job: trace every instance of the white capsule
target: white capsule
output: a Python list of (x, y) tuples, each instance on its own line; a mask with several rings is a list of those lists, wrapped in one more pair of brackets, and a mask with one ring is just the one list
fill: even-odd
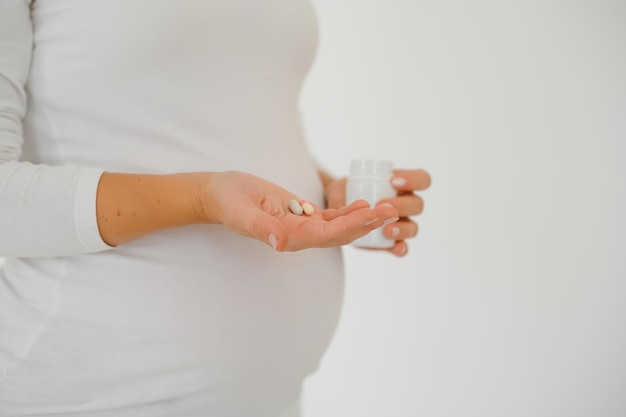
[(296, 215), (302, 215), (304, 211), (303, 207), (295, 200), (290, 200), (288, 204), (288, 206), (291, 212)]
[(306, 202), (302, 204), (302, 208), (305, 214), (308, 215), (312, 215), (314, 212), (314, 207), (308, 202)]

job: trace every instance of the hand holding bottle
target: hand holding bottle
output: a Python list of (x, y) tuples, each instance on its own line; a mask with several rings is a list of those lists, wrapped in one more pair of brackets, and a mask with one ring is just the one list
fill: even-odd
[[(424, 200), (415, 192), (426, 190), (431, 184), (430, 174), (421, 169), (403, 170), (397, 169), (392, 171), (392, 175), (389, 182), (395, 191), (395, 196), (384, 198), (377, 202), (378, 207), (387, 203), (397, 209), (400, 218), (397, 222), (384, 226), (382, 230), (384, 236), (393, 241), (391, 247), (383, 249), (397, 256), (404, 256), (408, 251), (406, 240), (415, 237), (418, 232), (418, 224), (411, 218), (423, 212)], [(347, 178), (334, 179), (324, 174), (327, 206), (335, 209), (346, 206), (346, 188)]]

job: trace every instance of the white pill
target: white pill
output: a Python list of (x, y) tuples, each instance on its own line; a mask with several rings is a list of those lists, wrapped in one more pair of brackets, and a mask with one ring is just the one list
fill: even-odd
[(306, 202), (303, 205), (302, 203), (302, 208), (305, 214), (310, 215), (312, 215), (314, 212), (314, 208), (310, 203)]
[(304, 211), (302, 206), (295, 200), (290, 200), (288, 204), (288, 206), (291, 212), (296, 215), (302, 215)]

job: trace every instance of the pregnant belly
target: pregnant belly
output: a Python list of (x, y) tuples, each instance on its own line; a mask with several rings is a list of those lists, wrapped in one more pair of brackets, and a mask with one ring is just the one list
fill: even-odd
[[(192, 403), (204, 410), (216, 411), (250, 409), (258, 414), (296, 400), (302, 379), (315, 369), (334, 332), (339, 314), (343, 289), (341, 250), (309, 250), (296, 253), (276, 253), (260, 242), (237, 236), (219, 226), (200, 226), (164, 231), (108, 252), (61, 260), (63, 275), (59, 280), (61, 297), (55, 310), (20, 363), (10, 371), (0, 396), (0, 402), (14, 408), (15, 415), (42, 406), (68, 411), (105, 409), (173, 400)], [(14, 279), (19, 278), (20, 266), (12, 268)]]

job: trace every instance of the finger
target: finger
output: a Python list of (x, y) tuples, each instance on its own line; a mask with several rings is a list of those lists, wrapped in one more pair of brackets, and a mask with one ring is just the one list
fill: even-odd
[(394, 170), (394, 175), (391, 180), (391, 183), (394, 188), (399, 191), (404, 191), (425, 190), (430, 186), (432, 181), (430, 175), (425, 171), (421, 169), (417, 169), (413, 170)]
[(417, 234), (419, 229), (418, 224), (410, 220), (406, 219), (402, 219), (397, 222), (388, 225), (383, 228), (383, 234), (387, 237), (396, 240), (403, 240), (415, 237)]
[(382, 220), (384, 224), (387, 224), (395, 222), (399, 220), (399, 217), (397, 209), (391, 205), (385, 204), (374, 207), (378, 218)]
[(337, 217), (333, 221), (326, 223), (324, 230), (325, 237), (324, 241), (331, 245), (343, 245), (351, 242), (388, 223), (397, 221), (397, 211), (391, 207), (387, 206), (374, 209), (361, 209), (344, 216)]
[(405, 256), (408, 252), (408, 245), (403, 241), (397, 241), (394, 245), (394, 246), (385, 250), (387, 251), (398, 257), (402, 257)]
[(374, 224), (380, 221), (375, 210), (368, 208), (361, 208), (343, 216), (339, 216), (330, 221), (309, 218), (293, 217), (287, 217), (283, 219), (289, 238), (289, 243), (286, 250), (297, 250), (312, 247), (327, 247), (343, 245), (348, 243), (355, 239), (364, 235), (371, 231)]
[(353, 211), (363, 208), (368, 208), (370, 207), (369, 203), (365, 200), (356, 200), (349, 205), (338, 209), (327, 209), (322, 211), (322, 215), (325, 220), (329, 221), (339, 216), (347, 215)]
[(385, 222), (397, 220), (397, 212), (393, 207), (387, 206), (382, 206), (374, 209), (366, 208), (357, 209), (345, 215), (337, 217), (330, 221), (324, 221), (310, 222), (298, 225), (298, 229), (294, 232), (294, 236), (298, 237), (297, 247), (326, 247), (344, 245), (349, 243), (356, 239), (365, 235), (374, 229), (382, 226)]
[(252, 236), (266, 243), (278, 251), (292, 251), (314, 247), (327, 247), (345, 245), (377, 228), (383, 226), (384, 222), (398, 221), (397, 209), (387, 205), (377, 207), (373, 209), (365, 207), (357, 208), (364, 204), (360, 202), (355, 202), (353, 207), (344, 209), (347, 213), (336, 217), (330, 221), (311, 216), (284, 216), (280, 220), (261, 210), (249, 214), (249, 218), (253, 218), (247, 234)]
[(408, 252), (408, 245), (403, 241), (396, 241), (394, 245), (390, 248), (381, 249), (371, 248), (362, 248), (366, 250), (377, 251), (381, 251), (388, 252), (398, 257), (400, 257), (405, 256)]
[(403, 241), (396, 241), (391, 248), (361, 248), (362, 250), (384, 252), (388, 252), (396, 256), (400, 257), (406, 255), (408, 252), (408, 245)]
[(397, 209), (400, 217), (407, 217), (420, 214), (423, 212), (424, 206), (424, 201), (421, 197), (411, 193), (409, 193), (397, 197), (389, 198), (381, 200), (378, 204), (383, 204), (388, 203)]
[[(271, 246), (277, 251), (281, 251), (285, 250), (288, 244), (288, 232), (280, 220), (262, 210), (255, 209), (252, 207), (248, 215), (251, 220), (247, 230), (238, 232), (246, 236), (249, 236), (261, 241)], [(299, 216), (291, 216), (294, 217), (301, 217)]]
[(411, 193), (406, 193), (408, 194), (401, 195), (397, 197), (389, 198), (381, 200), (378, 204), (390, 204), (397, 209), (400, 217), (407, 217), (420, 214), (423, 212), (424, 206), (424, 201), (421, 197)]
[(261, 211), (257, 213), (246, 235), (254, 237), (273, 247), (276, 251), (294, 251), (308, 248), (337, 246), (349, 243), (353, 240), (366, 234), (374, 228), (374, 223), (380, 223), (376, 210), (368, 208), (360, 208), (345, 215), (336, 217), (333, 221), (326, 221), (318, 217), (308, 216), (285, 216), (279, 220)]

